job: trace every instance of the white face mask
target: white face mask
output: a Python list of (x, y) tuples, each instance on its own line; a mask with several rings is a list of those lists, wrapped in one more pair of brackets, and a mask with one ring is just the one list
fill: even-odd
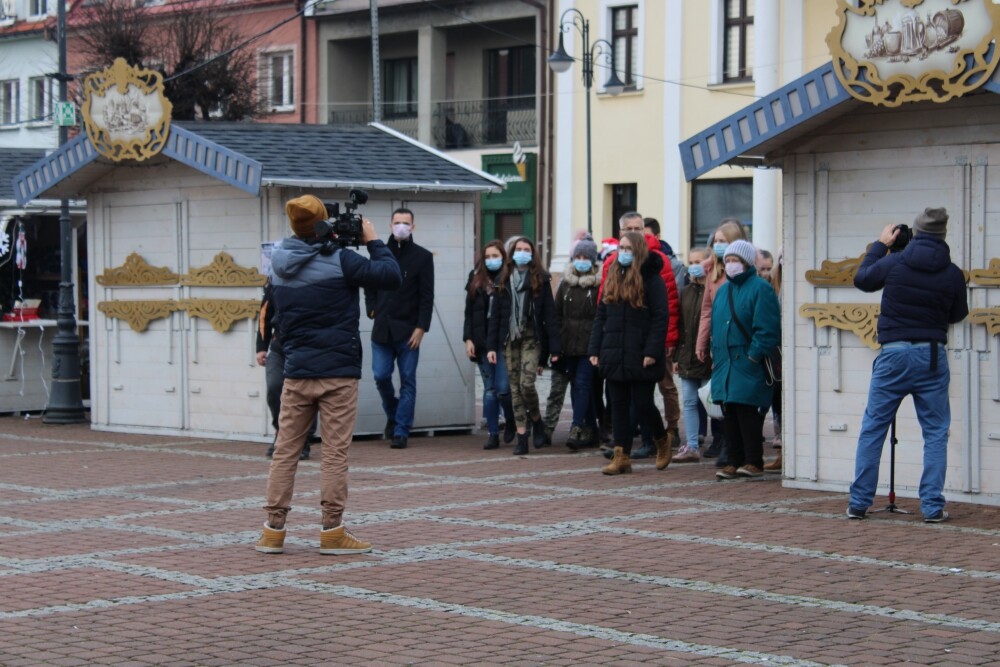
[(746, 269), (742, 262), (727, 262), (725, 265), (725, 272), (729, 278), (733, 278), (745, 272)]
[(405, 241), (411, 236), (411, 226), (403, 223), (392, 224), (392, 230), (394, 238), (398, 241)]

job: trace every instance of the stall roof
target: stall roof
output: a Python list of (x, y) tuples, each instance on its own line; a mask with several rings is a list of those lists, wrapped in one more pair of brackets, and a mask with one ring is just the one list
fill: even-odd
[[(0, 149), (0, 211), (4, 215), (14, 215), (26, 212), (38, 212), (39, 209), (50, 208), (58, 205), (58, 200), (42, 200), (34, 201), (30, 209), (12, 210), (20, 208), (13, 190), (10, 186), (14, 177), (20, 172), (46, 156), (48, 150), (40, 148), (26, 148), (4, 147)], [(79, 202), (71, 202), (71, 206), (74, 210), (80, 207)]]
[[(204, 122), (200, 123), (173, 123), (163, 152), (150, 162), (155, 165), (168, 157), (255, 195), (262, 186), (295, 186), (317, 188), (363, 188), (377, 190), (465, 192), (500, 192), (504, 186), (503, 180), (464, 164), (445, 154), (379, 124), (354, 127), (311, 125)], [(32, 163), (14, 176), (13, 187), (16, 198), (22, 204), (40, 195), (66, 197), (81, 195), (96, 181), (118, 165), (99, 155), (85, 134), (81, 134), (58, 150)]]
[[(760, 99), (681, 143), (679, 147), (686, 180), (691, 181), (723, 164), (761, 165), (764, 157), (773, 150), (849, 111), (866, 104), (851, 97), (834, 72), (832, 63), (827, 63), (778, 90)], [(981, 89), (993, 93), (1000, 93), (1000, 67)]]

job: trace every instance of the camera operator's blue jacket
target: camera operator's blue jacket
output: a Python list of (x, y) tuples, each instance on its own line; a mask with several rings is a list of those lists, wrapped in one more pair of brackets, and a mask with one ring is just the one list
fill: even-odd
[(917, 234), (902, 252), (887, 254), (888, 247), (879, 241), (874, 242), (862, 261), (854, 280), (856, 287), (868, 293), (883, 289), (880, 314), (878, 320), (878, 340), (880, 344), (901, 341), (946, 343), (948, 326), (965, 318), (968, 314), (965, 279), (961, 269), (951, 262), (949, 247), (944, 240), (925, 234)]
[(272, 253), (271, 266), (276, 328), (280, 334), (286, 360), (284, 370), (285, 378), (361, 378), (362, 348), (359, 331), (360, 309), (359, 290), (367, 287), (390, 290), (398, 288), (402, 281), (399, 265), (381, 240), (373, 240), (367, 244), (370, 260), (349, 249), (337, 248), (330, 254), (322, 254), (323, 245), (292, 237), (284, 240)]

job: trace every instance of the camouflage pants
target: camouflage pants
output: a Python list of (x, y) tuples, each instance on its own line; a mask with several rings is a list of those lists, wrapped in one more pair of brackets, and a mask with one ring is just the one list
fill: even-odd
[(503, 351), (508, 372), (515, 423), (519, 429), (527, 427), (529, 419), (534, 420), (540, 417), (539, 399), (536, 388), (537, 369), (539, 365), (540, 343), (534, 335), (525, 335), (516, 341), (507, 341)]
[(570, 383), (570, 377), (568, 373), (553, 369), (551, 372), (551, 388), (547, 401), (547, 405), (545, 415), (543, 419), (546, 429), (550, 432), (554, 431), (558, 424), (565, 401), (565, 397)]
[(681, 414), (678, 392), (674, 381), (674, 377), (672, 371), (672, 362), (668, 356), (664, 377), (659, 381), (658, 386), (659, 390), (664, 402), (664, 415), (667, 430), (679, 427), (678, 426)]

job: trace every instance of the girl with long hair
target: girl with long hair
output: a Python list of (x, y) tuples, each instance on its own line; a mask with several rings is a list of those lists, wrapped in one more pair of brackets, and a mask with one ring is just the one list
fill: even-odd
[(510, 382), (517, 441), (514, 455), (528, 454), (528, 425), (532, 427), (531, 439), (536, 449), (547, 445), (544, 425), (542, 421), (535, 381), (548, 361), (557, 362), (560, 354), (559, 323), (555, 309), (549, 274), (540, 267), (533, 242), (524, 236), (514, 239), (508, 264), (507, 289), (502, 293), (500, 315), (491, 326), (491, 349), (502, 348)]
[(588, 349), (590, 361), (606, 380), (611, 406), (613, 457), (601, 472), (610, 475), (632, 472), (630, 456), (633, 430), (630, 407), (634, 404), (641, 419), (649, 426), (657, 449), (658, 463), (661, 458), (668, 461), (669, 441), (662, 419), (654, 401), (654, 387), (664, 375), (666, 359), (664, 344), (669, 316), (666, 287), (660, 273), (664, 262), (658, 254), (650, 252), (642, 233), (628, 232), (621, 235), (615, 265), (608, 269)]
[(500, 305), (500, 295), (504, 293), (508, 277), (507, 270), (507, 255), (503, 243), (494, 239), (484, 246), (466, 285), (466, 298), (463, 334), (467, 357), (478, 365), (484, 386), (483, 405), (483, 415), (486, 421), (488, 437), (483, 449), (495, 449), (499, 447), (499, 409), (503, 407), (506, 418), (504, 442), (509, 443), (514, 439), (514, 424), (508, 375), (502, 354), (498, 355), (495, 341), (491, 349), (489, 335), (491, 320), (499, 317)]

